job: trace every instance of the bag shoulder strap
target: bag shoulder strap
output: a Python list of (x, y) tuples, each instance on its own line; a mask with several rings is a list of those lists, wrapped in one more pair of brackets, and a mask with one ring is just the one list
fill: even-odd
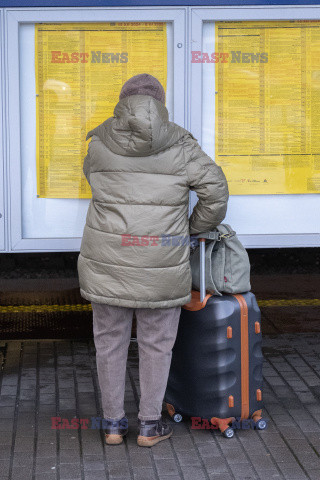
[(217, 286), (214, 281), (214, 278), (212, 270), (212, 251), (216, 244), (216, 241), (213, 241), (206, 245), (205, 252), (205, 282), (207, 286), (208, 284), (209, 286), (210, 282), (213, 287), (215, 294), (216, 294), (220, 296), (223, 294), (218, 290)]
[(237, 234), (236, 233), (233, 229), (232, 229), (230, 225), (226, 224), (221, 224), (216, 227), (220, 234), (222, 235), (219, 237), (219, 241), (221, 238), (229, 238)]
[(208, 231), (210, 232), (205, 232), (195, 235), (196, 238), (204, 238), (210, 240), (219, 240), (220, 233), (218, 232), (220, 231)]
[(204, 238), (210, 240), (216, 241), (220, 241), (222, 236), (222, 238), (229, 238), (237, 234), (236, 233), (229, 224), (220, 224), (214, 229), (216, 230), (212, 231), (205, 232), (195, 235), (196, 238)]

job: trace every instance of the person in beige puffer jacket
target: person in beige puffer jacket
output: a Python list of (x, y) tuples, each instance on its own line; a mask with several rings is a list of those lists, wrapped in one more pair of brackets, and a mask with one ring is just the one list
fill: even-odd
[[(189, 257), (189, 236), (211, 230), (225, 218), (229, 194), (226, 178), (221, 168), (204, 153), (191, 133), (168, 119), (168, 111), (165, 105), (165, 93), (159, 81), (147, 73), (130, 78), (123, 86), (113, 115), (86, 135), (91, 139), (83, 166), (83, 171), (91, 187), (92, 197), (88, 209), (78, 260), (78, 270), (81, 295), (92, 303), (94, 336), (96, 348), (98, 372), (101, 391), (107, 443), (120, 443), (127, 429), (124, 425), (126, 417), (123, 406), (127, 352), (130, 340), (132, 314), (135, 309), (137, 321), (137, 338), (139, 345), (141, 399), (138, 418), (139, 430), (138, 444), (149, 446), (171, 435), (172, 430), (161, 421), (161, 408), (169, 371), (172, 347), (176, 337), (181, 307), (190, 301), (192, 284)], [(197, 192), (198, 202), (188, 219), (189, 190)]]

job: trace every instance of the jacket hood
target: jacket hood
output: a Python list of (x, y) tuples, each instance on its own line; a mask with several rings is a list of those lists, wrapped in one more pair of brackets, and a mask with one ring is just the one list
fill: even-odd
[(114, 108), (114, 115), (87, 133), (86, 141), (93, 135), (97, 135), (104, 144), (112, 151), (117, 154), (129, 156), (147, 156), (162, 151), (176, 143), (179, 139), (188, 134), (192, 136), (190, 132), (179, 126), (173, 122), (168, 122), (168, 111), (164, 104), (148, 95), (130, 95), (120, 100)]

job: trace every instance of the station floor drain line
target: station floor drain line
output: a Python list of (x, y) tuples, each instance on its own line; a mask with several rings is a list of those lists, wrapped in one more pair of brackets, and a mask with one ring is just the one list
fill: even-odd
[[(51, 304), (15, 305), (10, 305), (0, 306), (0, 313), (27, 313), (70, 312), (75, 312), (92, 311), (91, 304), (65, 304), (61, 305), (57, 304)], [(257, 300), (259, 307), (301, 307), (320, 306), (320, 299), (270, 299), (268, 300)]]

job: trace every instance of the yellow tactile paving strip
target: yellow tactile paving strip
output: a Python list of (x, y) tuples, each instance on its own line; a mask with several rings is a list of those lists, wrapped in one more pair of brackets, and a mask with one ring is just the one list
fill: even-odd
[(292, 307), (290, 306), (297, 307), (301, 306), (303, 307), (316, 306), (320, 306), (320, 299), (311, 299), (305, 298), (307, 299), (280, 299), (262, 300), (258, 300), (257, 302), (260, 308), (261, 307), (285, 307), (287, 306)]
[[(65, 304), (61, 305), (57, 304), (44, 304), (36, 305), (38, 304), (28, 305), (10, 305), (0, 306), (0, 313), (20, 313), (53, 312), (68, 312), (87, 311), (91, 311), (91, 303), (87, 304)], [(301, 307), (320, 306), (320, 299), (307, 299), (275, 299), (257, 300), (259, 307)]]

